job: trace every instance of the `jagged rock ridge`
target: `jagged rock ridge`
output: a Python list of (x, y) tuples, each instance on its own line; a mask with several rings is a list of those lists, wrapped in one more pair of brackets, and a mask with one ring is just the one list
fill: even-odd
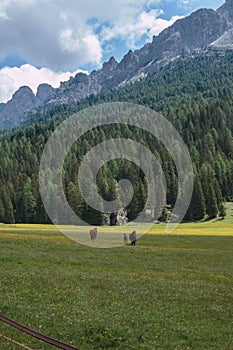
[(72, 102), (76, 102), (92, 94), (98, 94), (115, 87), (119, 87), (130, 81), (143, 77), (176, 58), (189, 56), (202, 51), (209, 47), (222, 47), (233, 48), (233, 0), (227, 0), (217, 11), (210, 9), (201, 9), (184, 18), (177, 21), (170, 27), (161, 32), (158, 36), (154, 37), (152, 42), (147, 44), (139, 50), (128, 52), (119, 63), (112, 56), (109, 61), (104, 63), (101, 69), (92, 71), (89, 75), (83, 73), (79, 73), (68, 81), (61, 83), (60, 87), (55, 89), (46, 84), (39, 85), (36, 97), (29, 87), (21, 87), (7, 104), (0, 104), (0, 128), (16, 126), (23, 122), (30, 111), (30, 115), (38, 111), (47, 110), (53, 106)]

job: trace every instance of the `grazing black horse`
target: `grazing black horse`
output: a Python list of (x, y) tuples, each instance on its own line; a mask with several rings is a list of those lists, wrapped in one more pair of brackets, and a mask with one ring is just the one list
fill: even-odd
[(133, 231), (133, 232), (129, 234), (129, 238), (131, 242), (131, 245), (136, 245), (136, 231)]

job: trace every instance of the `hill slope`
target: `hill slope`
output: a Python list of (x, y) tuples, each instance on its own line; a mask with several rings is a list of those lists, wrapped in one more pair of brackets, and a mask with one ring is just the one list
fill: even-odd
[[(58, 106), (49, 112), (29, 119), (25, 126), (11, 131), (6, 131), (1, 135), (0, 152), (0, 222), (48, 222), (39, 194), (38, 181), (38, 172), (40, 159), (45, 143), (57, 124), (74, 112), (97, 103), (116, 101), (126, 101), (141, 104), (163, 113), (175, 126), (189, 147), (196, 175), (194, 195), (190, 208), (186, 216), (186, 220), (198, 220), (207, 217), (211, 218), (223, 213), (222, 200), (233, 200), (233, 65), (233, 52), (229, 51), (225, 55), (217, 53), (213, 55), (196, 57), (191, 60), (178, 61), (163, 68), (139, 82), (127, 85), (121, 89), (114, 89), (104, 94), (93, 95), (76, 104)], [(77, 173), (82, 156), (96, 144), (110, 137), (126, 136), (132, 138), (147, 145), (161, 162), (166, 178), (168, 187), (167, 196), (167, 208), (173, 207), (176, 197), (176, 170), (169, 154), (158, 141), (141, 132), (134, 134), (132, 129), (126, 135), (123, 127), (110, 126), (109, 130), (94, 130), (78, 141), (70, 151), (65, 164), (64, 185), (68, 200), (75, 211), (86, 220), (94, 224), (100, 223), (102, 219), (101, 215), (90, 208), (83, 202), (78, 189)], [(129, 178), (135, 185), (135, 196), (128, 209), (129, 217), (133, 218), (143, 206), (147, 188), (144, 176), (135, 166), (123, 161), (113, 161), (104, 167), (98, 178), (99, 190), (103, 196), (109, 200), (114, 199), (116, 195), (116, 183), (124, 173), (128, 173)], [(47, 194), (54, 200), (52, 183)], [(166, 218), (167, 213), (165, 209), (161, 220)]]

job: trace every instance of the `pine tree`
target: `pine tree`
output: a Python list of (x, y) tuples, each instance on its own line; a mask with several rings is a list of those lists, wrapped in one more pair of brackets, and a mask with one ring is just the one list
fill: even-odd
[(2, 204), (4, 208), (5, 213), (4, 214), (4, 223), (10, 223), (8, 224), (14, 223), (14, 217), (13, 206), (10, 198), (6, 191), (5, 187), (3, 186), (2, 185), (1, 192), (1, 198)]
[(162, 211), (161, 215), (158, 220), (162, 222), (167, 222), (169, 218), (170, 213), (167, 209), (166, 206), (164, 206)]
[(222, 202), (219, 207), (219, 215), (222, 219), (223, 218), (226, 216), (226, 212), (224, 203)]
[(72, 182), (71, 181), (68, 185), (67, 192), (67, 199), (70, 206), (75, 213), (79, 218), (82, 218), (84, 207), (84, 202), (80, 192), (78, 189), (77, 185)]
[(209, 218), (210, 219), (214, 218), (216, 217), (218, 213), (218, 209), (217, 198), (215, 193), (214, 188), (212, 184), (209, 184), (208, 189), (206, 201), (206, 211)]
[(29, 177), (23, 189), (22, 196), (22, 201), (23, 217), (23, 221), (27, 223), (33, 223), (34, 221), (35, 212), (36, 206), (36, 201), (32, 191), (31, 183), (31, 179)]
[(5, 221), (5, 211), (1, 198), (0, 200), (0, 221), (1, 223)]
[(188, 210), (185, 216), (185, 221), (197, 221), (202, 220), (205, 216), (206, 211), (205, 200), (200, 180), (196, 177), (195, 179), (192, 197)]

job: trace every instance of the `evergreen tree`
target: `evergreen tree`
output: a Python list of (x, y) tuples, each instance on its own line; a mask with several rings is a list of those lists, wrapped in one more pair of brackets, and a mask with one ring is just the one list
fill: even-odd
[(218, 213), (218, 209), (217, 198), (212, 184), (209, 184), (208, 187), (206, 202), (206, 211), (209, 218), (210, 219), (211, 219), (216, 217)]
[(222, 219), (223, 218), (226, 216), (226, 212), (224, 203), (221, 203), (219, 209), (219, 215)]
[(0, 200), (0, 221), (2, 224), (5, 220), (5, 211), (1, 198)]
[(29, 223), (33, 223), (34, 221), (36, 205), (36, 201), (32, 191), (31, 184), (31, 180), (32, 179), (28, 178), (26, 183), (23, 189), (22, 196), (23, 222)]
[(80, 192), (79, 191), (77, 185), (72, 182), (71, 181), (68, 185), (67, 190), (67, 199), (69, 204), (72, 209), (80, 219), (81, 217), (82, 219), (84, 207), (84, 202)]
[[(3, 222), (6, 223), (10, 223), (8, 224), (14, 223), (14, 217), (13, 206), (10, 198), (6, 191), (5, 187), (3, 186), (1, 189), (1, 198), (2, 204), (4, 208), (4, 218)], [(3, 210), (2, 213), (3, 215)]]
[(185, 221), (197, 221), (202, 220), (205, 216), (206, 211), (205, 200), (202, 188), (201, 183), (198, 177), (196, 177), (194, 183), (192, 198), (190, 203), (189, 208), (185, 216)]

